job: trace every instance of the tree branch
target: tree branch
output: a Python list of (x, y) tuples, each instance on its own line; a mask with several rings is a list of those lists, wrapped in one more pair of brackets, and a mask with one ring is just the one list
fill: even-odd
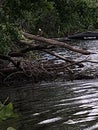
[(42, 42), (53, 45), (55, 45), (66, 48), (72, 51), (80, 53), (85, 55), (94, 54), (93, 52), (87, 51), (82, 49), (76, 48), (63, 42), (60, 42), (55, 40), (49, 39), (42, 37), (36, 36), (28, 33), (22, 32), (24, 36), (30, 39), (33, 39), (37, 41)]
[(22, 68), (21, 68), (19, 63), (17, 61), (17, 63), (9, 56), (1, 55), (0, 53), (0, 59), (4, 60), (8, 60), (9, 61), (17, 68), (22, 70)]

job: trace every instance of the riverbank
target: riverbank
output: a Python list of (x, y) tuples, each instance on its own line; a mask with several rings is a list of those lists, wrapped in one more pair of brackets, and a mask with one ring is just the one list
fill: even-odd
[[(0, 74), (0, 79), (3, 79), (1, 80), (0, 81), (1, 87), (3, 84), (8, 86), (12, 85), (11, 86), (20, 84), (24, 84), (29, 82), (36, 83), (43, 81), (56, 81), (60, 80), (64, 81), (68, 81), (83, 80), (94, 79), (98, 78), (98, 74), (97, 72), (98, 68), (90, 68), (92, 67), (86, 68), (85, 66), (79, 67), (71, 66), (67, 67), (68, 65), (62, 61), (50, 59), (51, 60), (44, 61), (30, 62), (29, 60), (29, 64), (26, 60), (24, 64), (26, 64), (25, 65), (23, 69), (25, 71), (19, 70), (18, 70), (10, 65), (11, 68), (6, 68), (3, 73), (3, 74), (4, 75)], [(11, 71), (12, 69), (12, 73)]]
[[(5, 84), (9, 83), (9, 84), (13, 83), (14, 84), (18, 82), (22, 82), (28, 81), (35, 82), (39, 82), (43, 80), (56, 80), (60, 78), (65, 80), (69, 80), (86, 79), (93, 79), (98, 77), (97, 69), (98, 67), (97, 50), (96, 46), (97, 48), (98, 41), (94, 40), (95, 41), (74, 41), (72, 42), (68, 41), (67, 43), (61, 42), (55, 41), (57, 40), (48, 39), (40, 37), (29, 35), (29, 38), (33, 38), (32, 37), (38, 40), (45, 40), (46, 44), (44, 43), (39, 42), (35, 42), (36, 44), (32, 43), (35, 41), (24, 41), (26, 42), (20, 41), (22, 42), (18, 44), (21, 45), (23, 44), (25, 46), (30, 46), (27, 48), (23, 49), (20, 51), (8, 54), (10, 55), (8, 56), (0, 56), (4, 61), (9, 60), (9, 61), (6, 66), (2, 66), (2, 68), (0, 68), (0, 82)], [(29, 51), (33, 51), (34, 54), (35, 52), (35, 56), (39, 55), (41, 56), (37, 59), (32, 58), (34, 57), (29, 57), (30, 55)], [(49, 44), (55, 44), (55, 46), (49, 46)], [(84, 49), (79, 49), (80, 47)], [(60, 45), (61, 46), (56, 46), (56, 45)], [(67, 49), (70, 48), (70, 51)]]

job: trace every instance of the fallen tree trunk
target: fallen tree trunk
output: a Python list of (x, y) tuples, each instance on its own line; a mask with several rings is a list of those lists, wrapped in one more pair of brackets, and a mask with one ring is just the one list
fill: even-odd
[(48, 46), (37, 45), (31, 44), (33, 42), (27, 42), (21, 41), (18, 43), (24, 44), (29, 46), (29, 48), (22, 50), (20, 52), (9, 54), (11, 56), (19, 56), (20, 53), (20, 57), (23, 53), (25, 53), (32, 50), (41, 50), (54, 56), (67, 62), (71, 63), (75, 63), (79, 66), (83, 66), (83, 65), (79, 63), (79, 64), (75, 61), (71, 59), (66, 58), (55, 53), (51, 51), (50, 51), (46, 49), (50, 49), (53, 47), (51, 46), (46, 47)]
[(23, 69), (20, 67), (20, 63), (19, 62), (15, 62), (10, 56), (1, 55), (0, 53), (0, 59), (9, 61), (10, 62), (17, 68), (21, 70)]
[[(14, 77), (18, 75), (20, 76), (19, 78), (21, 81), (22, 76), (25, 76), (25, 78), (30, 78), (34, 79), (34, 78), (38, 80), (46, 77), (49, 79), (48, 77), (50, 76), (50, 78), (52, 77), (54, 78), (61, 75), (63, 73), (67, 72), (66, 75), (68, 76), (67, 73), (71, 76), (68, 77), (71, 77), (74, 73), (75, 68), (76, 70), (77, 65), (79, 69), (85, 65), (81, 64), (84, 62), (98, 63), (97, 61), (93, 61), (87, 60), (87, 58), (81, 61), (77, 61), (77, 59), (71, 59), (58, 54), (53, 51), (47, 49), (55, 48), (53, 47), (57, 46), (62, 47), (70, 50), (76, 52), (86, 55), (94, 54), (92, 52), (77, 48), (73, 46), (67, 44), (63, 42), (60, 42), (56, 40), (52, 39), (48, 39), (46, 38), (33, 35), (23, 32), (23, 35), (32, 40), (26, 41), (27, 40), (23, 41), (23, 40), (18, 41), (20, 46), (21, 44), (23, 48), (23, 49), (16, 52), (9, 53), (8, 56), (0, 55), (0, 59), (7, 60), (11, 62), (12, 63), (5, 67), (0, 69), (0, 76), (3, 80), (4, 82), (12, 78), (17, 79)], [(44, 61), (42, 60), (41, 62), (33, 61), (29, 59), (24, 59), (19, 56), (25, 56), (25, 52), (26, 53), (30, 51), (34, 51), (32, 50), (39, 50), (52, 55), (56, 57), (56, 60), (52, 59), (54, 61), (52, 63), (50, 58), (50, 60)], [(67, 62), (58, 62), (58, 58), (59, 59), (66, 61)], [(20, 59), (16, 58), (12, 58), (15, 57), (20, 57)], [(34, 42), (34, 40), (37, 41), (39, 42)], [(43, 44), (46, 43), (48, 44)], [(56, 61), (57, 59), (57, 63)]]
[(43, 46), (37, 45), (33, 45), (27, 42), (22, 42), (22, 41), (18, 43), (20, 43), (24, 44), (28, 46), (30, 46), (17, 52), (12, 52), (8, 54), (9, 56), (14, 57), (23, 57), (25, 53), (29, 52), (30, 51), (36, 50), (49, 49), (54, 48), (51, 46)]
[(71, 59), (69, 59), (57, 54), (48, 50), (43, 50), (46, 52), (60, 59), (70, 63), (73, 63), (79, 66), (79, 67), (83, 67), (85, 66), (81, 63), (78, 63), (78, 62)]
[(31, 39), (41, 42), (47, 43), (53, 45), (55, 45), (66, 48), (72, 51), (80, 53), (86, 55), (95, 54), (93, 52), (87, 51), (82, 49), (76, 48), (63, 42), (60, 42), (55, 40), (49, 39), (42, 37), (37, 36), (24, 32), (23, 31), (23, 35), (28, 38)]

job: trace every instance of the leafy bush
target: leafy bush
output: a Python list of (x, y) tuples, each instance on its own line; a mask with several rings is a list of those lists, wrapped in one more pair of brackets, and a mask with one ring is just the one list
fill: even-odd
[(10, 103), (7, 105), (5, 105), (0, 102), (0, 122), (4, 121), (8, 119), (17, 117), (17, 113), (16, 115), (13, 111), (13, 105), (14, 104)]
[(82, 30), (86, 30), (93, 29), (98, 27), (98, 4), (96, 1), (90, 0), (61, 0), (63, 1), (57, 0), (24, 0), (1, 0), (0, 11), (0, 54), (6, 54), (6, 56), (13, 47), (13, 43), (18, 40), (21, 36), (19, 32), (19, 30), (23, 30), (34, 34), (37, 34), (39, 28), (41, 28), (45, 37), (54, 37), (65, 36), (66, 33), (69, 33)]
[(17, 27), (16, 27), (12, 24), (6, 23), (8, 24), (0, 24), (0, 53), (4, 54), (8, 54), (8, 53), (10, 50), (13, 43), (18, 40), (21, 36)]

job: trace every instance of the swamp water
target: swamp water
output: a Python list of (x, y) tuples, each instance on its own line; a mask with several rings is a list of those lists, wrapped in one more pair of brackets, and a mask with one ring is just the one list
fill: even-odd
[[(35, 84), (30, 83), (14, 86), (4, 86), (0, 88), (0, 101), (4, 101), (9, 96), (9, 100), (14, 104), (15, 109), (20, 116), (20, 118), (16, 120), (8, 120), (2, 124), (0, 126), (0, 130), (6, 130), (7, 127), (12, 126), (18, 130), (98, 130), (98, 79), (95, 79), (91, 80), (75, 80), (71, 82), (71, 81), (62, 80), (56, 81), (42, 82)], [(88, 49), (92, 51), (97, 52), (98, 48), (98, 41), (89, 41), (85, 43), (84, 42), (80, 42), (81, 46), (84, 44)], [(90, 59), (94, 60), (98, 60), (98, 54), (94, 54), (89, 57)], [(86, 67), (90, 67), (90, 63), (86, 63)], [(78, 57), (84, 59), (84, 56)], [(96, 65), (92, 65), (93, 69)]]

